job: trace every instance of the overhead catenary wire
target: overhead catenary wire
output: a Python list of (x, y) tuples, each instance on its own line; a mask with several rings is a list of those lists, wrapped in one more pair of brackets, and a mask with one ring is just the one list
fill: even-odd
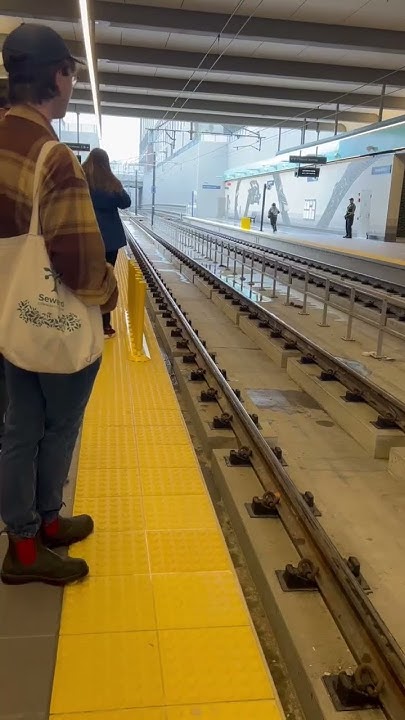
[[(227, 26), (245, 2), (245, 0), (239, 0), (236, 6), (213, 42), (201, 60), (199, 64), (193, 71), (191, 76), (187, 81), (184, 87), (173, 101), (170, 109), (167, 110), (159, 125), (153, 130), (158, 130), (162, 128), (166, 121), (167, 114), (175, 107), (175, 103), (181, 98), (181, 93), (186, 91), (195, 74), (202, 66), (205, 61), (210, 55), (211, 51), (220, 39)], [(219, 55), (215, 56), (215, 60), (211, 67), (207, 69), (204, 76), (200, 80), (190, 94), (193, 95), (205, 80), (209, 74), (245, 27), (255, 15), (255, 14), (265, 0), (259, 0), (259, 1), (253, 12), (248, 17), (240, 16), (244, 19), (240, 28), (231, 39), (223, 50)], [(190, 98), (186, 98), (182, 106), (178, 108), (174, 118), (170, 118), (170, 122), (174, 121), (180, 111), (187, 103)]]
[[(312, 108), (311, 111), (322, 109), (325, 105), (329, 105), (339, 102), (349, 95), (350, 95), (372, 85), (380, 85), (384, 84), (386, 80), (402, 70), (405, 70), (405, 64), (399, 68), (392, 70), (377, 78), (372, 82), (362, 83), (355, 88), (340, 94), (331, 100), (320, 104)], [(275, 127), (278, 132), (270, 136), (263, 135), (261, 140), (270, 140), (278, 137), (279, 130), (286, 126), (292, 121), (301, 120), (305, 121), (307, 109), (289, 118), (281, 121), (275, 120)], [(368, 105), (373, 103), (375, 99), (371, 98), (359, 103), (353, 104), (347, 108), (349, 110)], [(323, 116), (322, 120), (336, 118), (337, 110), (328, 111), (328, 114)], [(202, 158), (220, 151), (219, 147), (200, 156)], [(398, 88), (383, 94), (386, 96), (393, 95), (398, 92)], [(140, 163), (149, 151), (145, 151), (142, 155), (137, 158)], [(291, 128), (284, 133), (284, 136), (296, 131), (296, 128)], [(194, 162), (194, 158), (182, 161), (181, 163)], [(251, 127), (261, 128), (259, 121), (257, 117), (258, 122), (257, 126), (252, 123)], [(230, 154), (237, 152), (242, 148), (231, 150)], [(310, 121), (315, 123), (322, 122), (315, 119)], [(155, 127), (154, 132), (162, 128)], [(175, 116), (180, 112), (181, 108), (179, 108)], [(166, 115), (171, 111), (168, 108)], [(168, 158), (162, 162), (171, 160)], [(170, 117), (170, 122), (174, 119)], [(198, 118), (198, 112), (195, 117)], [(235, 7), (234, 13), (237, 11)], [(238, 117), (234, 116), (235, 120)]]
[[(371, 85), (380, 85), (388, 78), (405, 69), (405, 64), (399, 68), (393, 70), (378, 78), (371, 83), (364, 83), (349, 91), (340, 94), (332, 100), (322, 103), (311, 109), (312, 111), (322, 109), (323, 106), (337, 103), (346, 97), (362, 89)], [(280, 130), (292, 121), (301, 120), (305, 120), (307, 109), (287, 119), (279, 121), (275, 120), (275, 127), (278, 131), (272, 135), (261, 135), (262, 141), (277, 138)], [(329, 113), (322, 117), (322, 121), (314, 120), (309, 120), (314, 123), (321, 122), (327, 119), (335, 119), (337, 114), (336, 110), (331, 111), (326, 111)], [(375, 101), (371, 98), (356, 104), (351, 105), (347, 109), (353, 109), (371, 104)], [(220, 147), (206, 153), (200, 155), (200, 159), (216, 152), (220, 152)], [(284, 137), (289, 134), (295, 132), (297, 128), (290, 128), (284, 133)], [(398, 89), (385, 93), (385, 96), (397, 94)], [(261, 128), (260, 123), (260, 118), (257, 118), (258, 123), (256, 126), (252, 123), (251, 127)], [(238, 153), (242, 148), (231, 150), (230, 154)], [(194, 162), (194, 159), (181, 161), (184, 163)], [(167, 162), (171, 159), (167, 157)]]

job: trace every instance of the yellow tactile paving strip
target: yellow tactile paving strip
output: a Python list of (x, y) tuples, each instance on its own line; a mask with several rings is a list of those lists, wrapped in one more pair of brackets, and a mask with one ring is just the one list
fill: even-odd
[(92, 513), (97, 530), (91, 538), (72, 549), (72, 554), (86, 557), (92, 575), (85, 582), (65, 590), (50, 715), (57, 720), (205, 720), (281, 720), (282, 714), (245, 603), (168, 375), (150, 326), (146, 330), (151, 362), (135, 364), (128, 359), (124, 313), (126, 263), (124, 254), (118, 263), (122, 299), (114, 318), (118, 337), (107, 343), (103, 363), (84, 423), (74, 511)]

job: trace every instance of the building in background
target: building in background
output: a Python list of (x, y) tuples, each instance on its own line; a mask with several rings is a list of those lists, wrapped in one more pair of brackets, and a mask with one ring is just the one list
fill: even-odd
[(230, 215), (228, 186), (224, 180), (226, 172), (232, 167), (255, 163), (273, 157), (280, 150), (332, 136), (333, 130), (322, 131), (322, 123), (316, 129), (290, 128), (286, 127), (264, 128), (192, 122), (141, 119), (139, 162), (144, 171), (142, 203), (146, 211), (151, 208), (154, 187), (156, 209), (180, 211), (200, 217), (225, 219)]

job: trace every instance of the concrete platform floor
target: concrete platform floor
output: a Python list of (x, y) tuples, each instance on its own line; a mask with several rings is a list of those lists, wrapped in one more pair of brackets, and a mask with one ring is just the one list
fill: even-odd
[[(48, 720), (54, 673), (63, 595), (63, 589), (39, 584), (12, 587), (0, 583), (0, 720)], [(65, 486), (64, 500), (65, 504), (64, 513), (71, 514), (73, 506), (78, 455), (76, 451), (69, 475), (69, 483)], [(0, 564), (2, 564), (7, 546), (7, 538), (3, 533), (0, 537)], [(5, 527), (0, 523), (0, 531)]]
[[(278, 367), (194, 285), (184, 278), (151, 243), (145, 240), (142, 245), (181, 305), (188, 313), (194, 328), (198, 329), (201, 338), (206, 340), (208, 349), (216, 352), (219, 366), (226, 369), (232, 386), (240, 389), (247, 411), (258, 413), (260, 422), (268, 424), (283, 450), (288, 466), (287, 470), (301, 491), (311, 490), (323, 515), (320, 520), (343, 556), (355, 555), (360, 559), (363, 574), (374, 591), (370, 598), (401, 646), (405, 649), (405, 627), (403, 621), (403, 599), (405, 591), (405, 577), (402, 570), (405, 547), (405, 490), (402, 482), (389, 473), (387, 461), (370, 459), (365, 451), (326, 415), (324, 411), (289, 378), (285, 370)], [(342, 356), (345, 350), (341, 346), (338, 351)]]

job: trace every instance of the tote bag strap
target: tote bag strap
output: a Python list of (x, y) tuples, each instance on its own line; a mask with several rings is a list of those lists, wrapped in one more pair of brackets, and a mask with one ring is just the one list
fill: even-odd
[(53, 147), (59, 144), (58, 141), (54, 141), (53, 140), (45, 143), (41, 149), (36, 164), (35, 169), (33, 189), (33, 197), (32, 212), (29, 230), (29, 234), (36, 236), (40, 234), (39, 203), (41, 175), (47, 158)]

